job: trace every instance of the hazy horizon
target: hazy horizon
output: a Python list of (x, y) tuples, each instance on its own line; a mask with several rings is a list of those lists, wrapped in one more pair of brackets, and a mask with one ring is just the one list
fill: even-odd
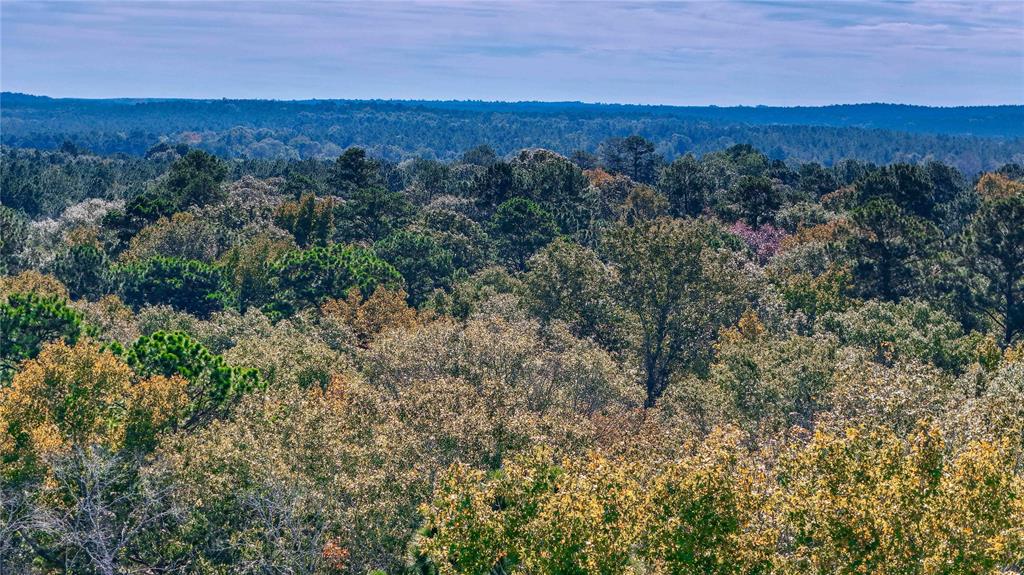
[(58, 96), (37, 93), (15, 92), (4, 89), (2, 94), (14, 94), (58, 100), (84, 100), (93, 101), (116, 100), (183, 101), (214, 101), (218, 100), (296, 102), (324, 101), (371, 102), (417, 102), (450, 103), (519, 104), (573, 104), (603, 106), (615, 106), (705, 108), (816, 108), (877, 105), (934, 108), (1003, 107), (1022, 107), (1024, 103), (959, 104), (955, 105), (932, 105), (903, 102), (868, 101), (852, 102), (839, 102), (827, 104), (800, 104), (794, 105), (756, 104), (742, 104), (724, 105), (711, 103), (705, 104), (673, 104), (653, 102), (647, 103), (612, 101), (554, 100), (488, 100), (472, 99), (370, 98), (318, 97), (273, 98), (263, 97), (240, 98), (221, 96), (195, 97), (167, 97), (122, 95), (98, 97)]
[(4, 91), (73, 98), (111, 98), (437, 100), (509, 102), (572, 102), (696, 106), (818, 106), (857, 103), (891, 103), (928, 106), (1016, 105), (1024, 103), (1024, 3), (1011, 1), (967, 2), (603, 2), (599, 4), (534, 2), (376, 2), (35, 2), (5, 0), (0, 4), (2, 28), (0, 86)]

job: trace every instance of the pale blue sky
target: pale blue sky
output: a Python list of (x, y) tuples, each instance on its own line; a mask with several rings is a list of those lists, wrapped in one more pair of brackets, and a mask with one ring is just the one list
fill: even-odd
[(936, 105), (1024, 103), (1024, 1), (770, 2), (713, 1), (691, 2), (183, 2), (179, 1), (97, 2), (0, 1), (0, 86), (4, 90), (68, 97), (365, 98), (522, 100), (574, 100), (629, 103), (810, 105), (878, 101)]

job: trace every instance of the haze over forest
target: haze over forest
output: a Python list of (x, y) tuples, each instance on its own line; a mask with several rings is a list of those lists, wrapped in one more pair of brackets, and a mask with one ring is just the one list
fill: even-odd
[(640, 135), (653, 141), (657, 152), (668, 160), (690, 152), (699, 155), (738, 143), (751, 143), (775, 159), (832, 163), (846, 158), (877, 162), (943, 160), (970, 174), (1024, 158), (1024, 106), (938, 108), (876, 104), (789, 108), (767, 107), (685, 107), (529, 102), (304, 100), (300, 101), (241, 100), (157, 100), (135, 99), (99, 100), (56, 99), (6, 93), (0, 95), (0, 114), (5, 126), (0, 142), (17, 147), (58, 148), (65, 139), (93, 152), (141, 155), (159, 142), (186, 143), (226, 157), (299, 159), (335, 157), (348, 146), (357, 145), (369, 150), (372, 155), (392, 160), (414, 157), (453, 159), (472, 146), (486, 144), (502, 155), (527, 147), (542, 147), (567, 155), (577, 150), (594, 153), (607, 138)]

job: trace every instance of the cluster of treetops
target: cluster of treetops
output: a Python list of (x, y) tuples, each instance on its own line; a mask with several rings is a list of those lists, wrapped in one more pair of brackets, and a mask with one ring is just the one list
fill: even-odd
[(350, 146), (364, 147), (372, 157), (396, 161), (413, 157), (453, 161), (473, 145), (488, 144), (503, 156), (526, 147), (541, 147), (569, 156), (576, 148), (594, 152), (608, 138), (640, 134), (654, 143), (659, 154), (672, 158), (690, 153), (700, 156), (741, 142), (753, 145), (772, 158), (832, 164), (848, 157), (880, 163), (940, 161), (971, 175), (1011, 162), (1024, 163), (1024, 106), (995, 106), (944, 108), (883, 104), (813, 107), (696, 107), (589, 104), (569, 102), (374, 101), (338, 100), (281, 101), (267, 100), (114, 100), (56, 99), (3, 92), (0, 119), (4, 123), (0, 144), (19, 148), (58, 149), (66, 139), (103, 156), (118, 153), (139, 156), (162, 141), (181, 142), (225, 158), (334, 159)]
[(54, 152), (3, 148), (0, 258), (0, 572), (49, 574), (196, 573), (649, 574), (1008, 573), (1024, 565), (1024, 167), (1013, 164), (969, 178), (945, 164), (785, 163), (744, 144), (665, 162), (650, 141), (634, 136), (607, 140), (595, 155), (526, 149), (503, 158), (484, 145), (451, 162), (421, 159), (390, 162), (350, 147), (334, 160), (226, 160), (189, 147), (159, 144), (141, 158), (94, 156), (69, 144)]

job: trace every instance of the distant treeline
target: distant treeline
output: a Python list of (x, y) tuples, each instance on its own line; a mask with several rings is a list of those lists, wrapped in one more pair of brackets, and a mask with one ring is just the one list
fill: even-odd
[(655, 143), (657, 152), (668, 160), (687, 153), (699, 155), (740, 143), (755, 146), (774, 159), (831, 164), (849, 158), (876, 163), (942, 161), (970, 174), (1024, 160), (1024, 106), (941, 108), (879, 104), (801, 108), (745, 107), (686, 107), (527, 102), (522, 103), (324, 100), (294, 101), (242, 100), (97, 100), (59, 99), (4, 93), (0, 109), (3, 145), (53, 150), (67, 142), (96, 153), (142, 155), (159, 142), (186, 143), (224, 157), (301, 159), (337, 157), (347, 146), (363, 146), (372, 156), (393, 160), (417, 157), (453, 160), (464, 150), (485, 143), (502, 156), (527, 147), (540, 147), (567, 154), (580, 150), (594, 153), (606, 139), (638, 134)]

